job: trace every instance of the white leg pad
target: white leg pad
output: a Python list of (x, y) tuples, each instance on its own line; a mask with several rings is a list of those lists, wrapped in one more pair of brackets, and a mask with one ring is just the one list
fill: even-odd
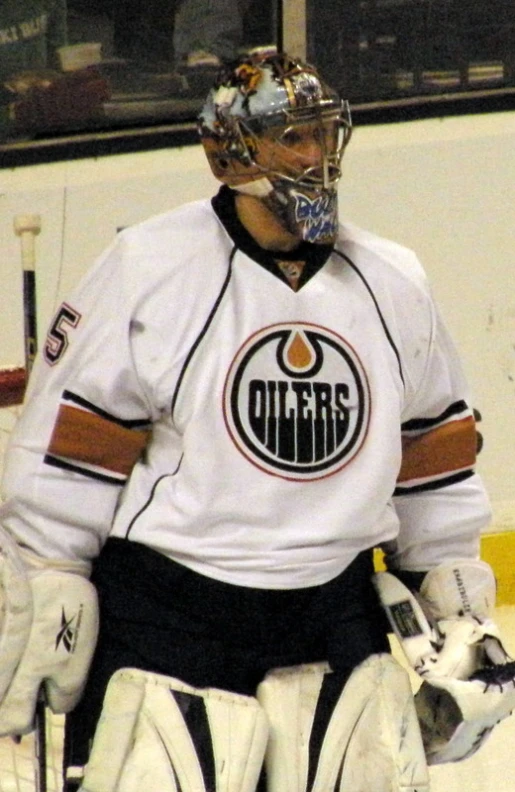
[(258, 690), (258, 699), (268, 715), (271, 730), (266, 758), (268, 792), (410, 792), (429, 792), (428, 772), (409, 677), (402, 667), (388, 654), (372, 656), (354, 670), (335, 704), (323, 735), (317, 715), (317, 706), (323, 704), (325, 679), (331, 672), (322, 663), (277, 670), (269, 674)]
[(254, 792), (260, 776), (268, 735), (268, 724), (266, 716), (256, 699), (212, 688), (198, 689), (173, 678), (132, 669), (122, 669), (112, 676), (106, 693), (101, 717), (95, 735), (91, 754), (82, 783), (80, 792), (205, 792)]

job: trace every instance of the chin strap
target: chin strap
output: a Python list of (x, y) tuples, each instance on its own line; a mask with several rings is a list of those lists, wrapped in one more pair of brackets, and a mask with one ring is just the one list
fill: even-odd
[(274, 187), (268, 178), (264, 177), (241, 184), (236, 185), (232, 188), (240, 193), (259, 198), (263, 198), (269, 195), (273, 191)]

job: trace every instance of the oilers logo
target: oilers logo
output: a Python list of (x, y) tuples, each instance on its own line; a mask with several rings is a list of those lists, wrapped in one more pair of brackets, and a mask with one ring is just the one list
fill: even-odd
[(291, 323), (269, 326), (250, 337), (233, 360), (224, 387), (224, 417), (231, 439), (242, 454), (252, 463), (269, 474), (297, 481), (315, 480), (335, 473), (351, 462), (359, 452), (367, 435), (371, 408), (370, 389), (365, 371), (353, 348), (342, 338), (326, 328), (306, 323)]

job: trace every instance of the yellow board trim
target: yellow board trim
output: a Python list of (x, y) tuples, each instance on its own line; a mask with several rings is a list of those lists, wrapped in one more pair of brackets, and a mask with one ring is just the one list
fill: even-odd
[(484, 534), (481, 539), (481, 558), (492, 566), (497, 579), (498, 588), (497, 595), (497, 605), (515, 605), (515, 530), (495, 533)]
[[(515, 531), (500, 532), (485, 534), (481, 537), (481, 558), (492, 566), (497, 580), (497, 605), (515, 605)], [(380, 550), (376, 550), (374, 556), (376, 571), (384, 571), (383, 555)]]

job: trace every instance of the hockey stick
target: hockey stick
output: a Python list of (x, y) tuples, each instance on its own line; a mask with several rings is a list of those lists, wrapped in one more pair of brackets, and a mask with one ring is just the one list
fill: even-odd
[(33, 365), (37, 350), (36, 278), (35, 271), (36, 258), (35, 249), (35, 238), (41, 231), (41, 219), (39, 215), (17, 215), (14, 219), (14, 229), (16, 234), (20, 239), (21, 245), (23, 280), (23, 304), (25, 364), (27, 381)]
[(43, 691), (41, 691), (36, 705), (34, 726), (35, 726), (34, 738), (35, 742), (36, 772), (36, 781), (35, 786), (36, 792), (47, 792), (47, 752), (46, 729), (46, 706)]
[[(27, 385), (37, 351), (37, 320), (36, 275), (35, 269), (36, 261), (35, 238), (41, 231), (41, 215), (29, 214), (31, 215), (16, 215), (13, 222), (15, 234), (20, 238), (23, 279), (24, 352), (25, 356), (26, 384)], [(34, 726), (34, 732), (36, 763), (36, 792), (47, 792), (46, 764), (46, 717), (44, 696), (41, 690), (36, 707)]]

